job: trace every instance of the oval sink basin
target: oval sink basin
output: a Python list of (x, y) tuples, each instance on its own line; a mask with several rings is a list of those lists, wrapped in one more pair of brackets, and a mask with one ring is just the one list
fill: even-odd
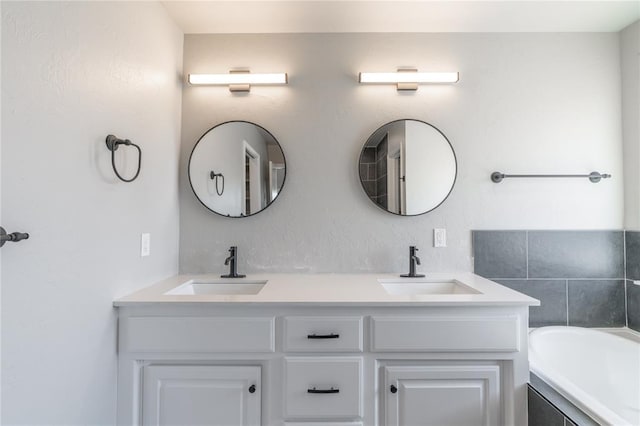
[(266, 280), (225, 279), (216, 279), (212, 280), (190, 280), (163, 294), (166, 295), (197, 295), (201, 294), (224, 295), (254, 295), (259, 293), (267, 282)]
[(392, 295), (419, 295), (452, 294), (480, 294), (480, 292), (456, 280), (431, 280), (423, 278), (413, 279), (409, 278), (404, 280), (398, 279), (390, 279), (378, 280), (388, 293)]

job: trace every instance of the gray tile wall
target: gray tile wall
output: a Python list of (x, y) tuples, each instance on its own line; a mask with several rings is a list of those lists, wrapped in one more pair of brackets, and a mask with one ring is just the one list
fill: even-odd
[(571, 325), (587, 327), (621, 327), (626, 325), (625, 274), (625, 231), (473, 231), (474, 272), (540, 300), (542, 306), (530, 308), (530, 326), (535, 327), (549, 325)]
[(387, 165), (388, 143), (388, 138), (386, 135), (376, 148), (376, 183), (377, 199), (376, 201), (382, 208), (387, 209), (388, 205), (387, 188)]
[(640, 232), (636, 231), (625, 231), (626, 260), (626, 279), (627, 324), (631, 328), (640, 331), (640, 285), (634, 284), (634, 281), (640, 282)]
[(377, 196), (376, 181), (376, 147), (365, 147), (362, 152), (359, 163), (360, 169), (359, 167), (360, 178), (367, 195), (375, 200)]

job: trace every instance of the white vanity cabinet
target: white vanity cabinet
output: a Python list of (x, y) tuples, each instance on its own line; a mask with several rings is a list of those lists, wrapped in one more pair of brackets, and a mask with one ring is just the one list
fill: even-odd
[(389, 426), (423, 425), (436, 426), (489, 426), (505, 424), (527, 424), (522, 415), (521, 389), (513, 381), (520, 382), (527, 377), (527, 371), (521, 370), (526, 361), (526, 353), (521, 353), (526, 344), (525, 313), (494, 308), (460, 310), (452, 309), (425, 310), (421, 315), (403, 314), (371, 316), (371, 351), (390, 354), (378, 358), (380, 403), (383, 412), (380, 423)]
[(528, 380), (527, 343), (527, 306), (439, 307), (367, 305), (343, 306), (333, 304), (306, 306), (299, 304), (168, 303), (123, 305), (119, 307), (119, 360), (118, 425), (206, 425), (323, 426), (377, 426), (450, 425), (471, 426), (526, 425), (526, 384)]
[(121, 307), (119, 318), (119, 342), (118, 424), (154, 426), (191, 425), (258, 426), (265, 423), (262, 417), (264, 367), (269, 354), (275, 351), (275, 315), (240, 316), (236, 315), (213, 315), (207, 310), (182, 309), (169, 306), (164, 308)]

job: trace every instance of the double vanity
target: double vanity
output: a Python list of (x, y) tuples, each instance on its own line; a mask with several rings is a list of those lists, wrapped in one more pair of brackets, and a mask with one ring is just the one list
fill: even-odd
[(118, 425), (287, 425), (291, 426), (384, 425), (526, 425), (527, 343), (528, 305), (538, 305), (538, 301), (471, 273), (429, 274), (423, 278), (404, 278), (389, 274), (253, 274), (243, 278), (227, 279), (206, 275), (173, 277), (115, 301), (119, 311), (119, 336)]
[[(118, 425), (159, 425), (418, 426), (469, 426), (526, 425), (528, 307), (540, 302), (471, 273), (418, 275), (415, 270), (419, 260), (411, 246), (409, 277), (386, 274), (279, 274), (239, 276), (236, 270), (236, 247), (224, 263), (231, 267), (227, 276), (176, 276), (114, 302), (119, 309), (119, 340)], [(363, 190), (376, 207), (398, 216), (418, 216), (441, 206), (453, 189), (457, 174), (457, 159), (452, 145), (439, 128), (419, 120), (405, 119), (386, 123), (372, 133), (363, 145), (357, 165)], [(231, 121), (213, 126), (196, 142), (189, 159), (188, 178), (195, 197), (207, 210), (230, 219), (255, 215), (273, 204), (280, 194), (286, 179), (286, 161), (281, 145), (271, 133), (259, 125), (244, 121)]]

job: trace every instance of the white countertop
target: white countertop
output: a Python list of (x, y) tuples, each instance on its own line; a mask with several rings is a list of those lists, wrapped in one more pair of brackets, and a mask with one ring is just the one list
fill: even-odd
[[(432, 281), (442, 281), (455, 280), (476, 290), (480, 294), (446, 294), (390, 295), (378, 280), (401, 280), (398, 274), (248, 274), (246, 278), (237, 280), (237, 282), (267, 280), (266, 284), (257, 295), (216, 295), (210, 294), (188, 295), (165, 295), (164, 293), (191, 280), (203, 281), (220, 279), (219, 275), (179, 275), (167, 279), (114, 301), (114, 306), (138, 306), (152, 304), (268, 304), (340, 306), (511, 306), (515, 305), (534, 306), (541, 304), (538, 300), (530, 297), (472, 273), (427, 273), (426, 279)], [(420, 279), (405, 278), (406, 282), (420, 281)]]

